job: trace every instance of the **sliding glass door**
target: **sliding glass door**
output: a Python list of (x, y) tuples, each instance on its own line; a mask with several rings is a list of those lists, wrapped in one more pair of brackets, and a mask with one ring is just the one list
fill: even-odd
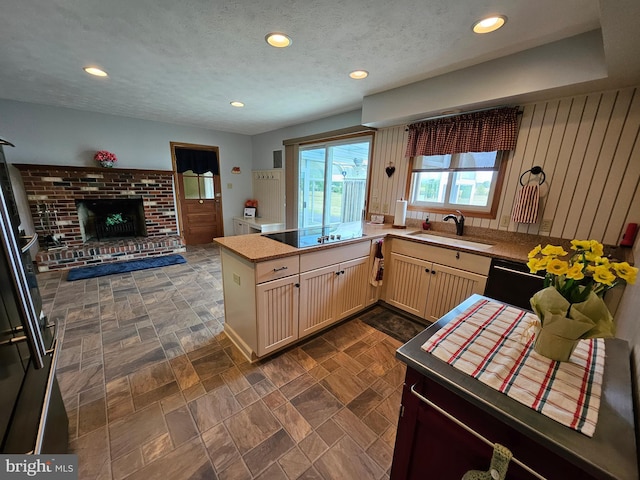
[(362, 220), (365, 207), (367, 178), (371, 149), (372, 136), (368, 135), (350, 139), (303, 146), (299, 147), (299, 213), (298, 224), (300, 228), (319, 226), (326, 226)]

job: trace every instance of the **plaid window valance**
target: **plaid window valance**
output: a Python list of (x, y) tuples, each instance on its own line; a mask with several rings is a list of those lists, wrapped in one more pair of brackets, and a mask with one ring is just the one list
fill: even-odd
[(421, 155), (440, 155), (470, 152), (487, 152), (501, 150), (511, 150), (515, 148), (518, 130), (517, 107), (507, 107), (460, 115), (453, 117), (441, 118), (409, 125), (408, 142), (405, 157), (411, 157)]

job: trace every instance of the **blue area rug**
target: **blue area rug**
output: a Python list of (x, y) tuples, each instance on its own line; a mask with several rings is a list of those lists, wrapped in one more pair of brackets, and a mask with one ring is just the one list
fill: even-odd
[(163, 256), (141, 259), (83, 267), (73, 268), (68, 271), (67, 281), (71, 281), (127, 272), (165, 266), (186, 263), (186, 259), (182, 255), (176, 254)]

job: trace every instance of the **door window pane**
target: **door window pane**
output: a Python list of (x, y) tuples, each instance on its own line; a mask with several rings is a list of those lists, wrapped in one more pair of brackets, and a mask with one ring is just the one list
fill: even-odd
[(184, 195), (186, 199), (199, 199), (199, 192), (198, 177), (192, 173), (185, 172), (182, 176), (184, 189)]
[(214, 175), (210, 172), (206, 172), (203, 174), (195, 174), (193, 171), (189, 170), (182, 174), (183, 187), (185, 199), (215, 199)]
[(202, 199), (214, 199), (215, 197), (214, 180), (212, 172), (207, 172), (201, 175), (201, 189), (200, 191)]

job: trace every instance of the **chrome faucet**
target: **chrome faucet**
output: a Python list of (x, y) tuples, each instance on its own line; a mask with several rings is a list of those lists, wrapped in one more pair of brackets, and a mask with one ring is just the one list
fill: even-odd
[(463, 235), (464, 223), (465, 218), (460, 210), (456, 210), (456, 212), (460, 215), (459, 218), (454, 214), (449, 214), (444, 217), (443, 216), (443, 221), (447, 221), (451, 219), (453, 219), (456, 225), (456, 235), (461, 236)]

